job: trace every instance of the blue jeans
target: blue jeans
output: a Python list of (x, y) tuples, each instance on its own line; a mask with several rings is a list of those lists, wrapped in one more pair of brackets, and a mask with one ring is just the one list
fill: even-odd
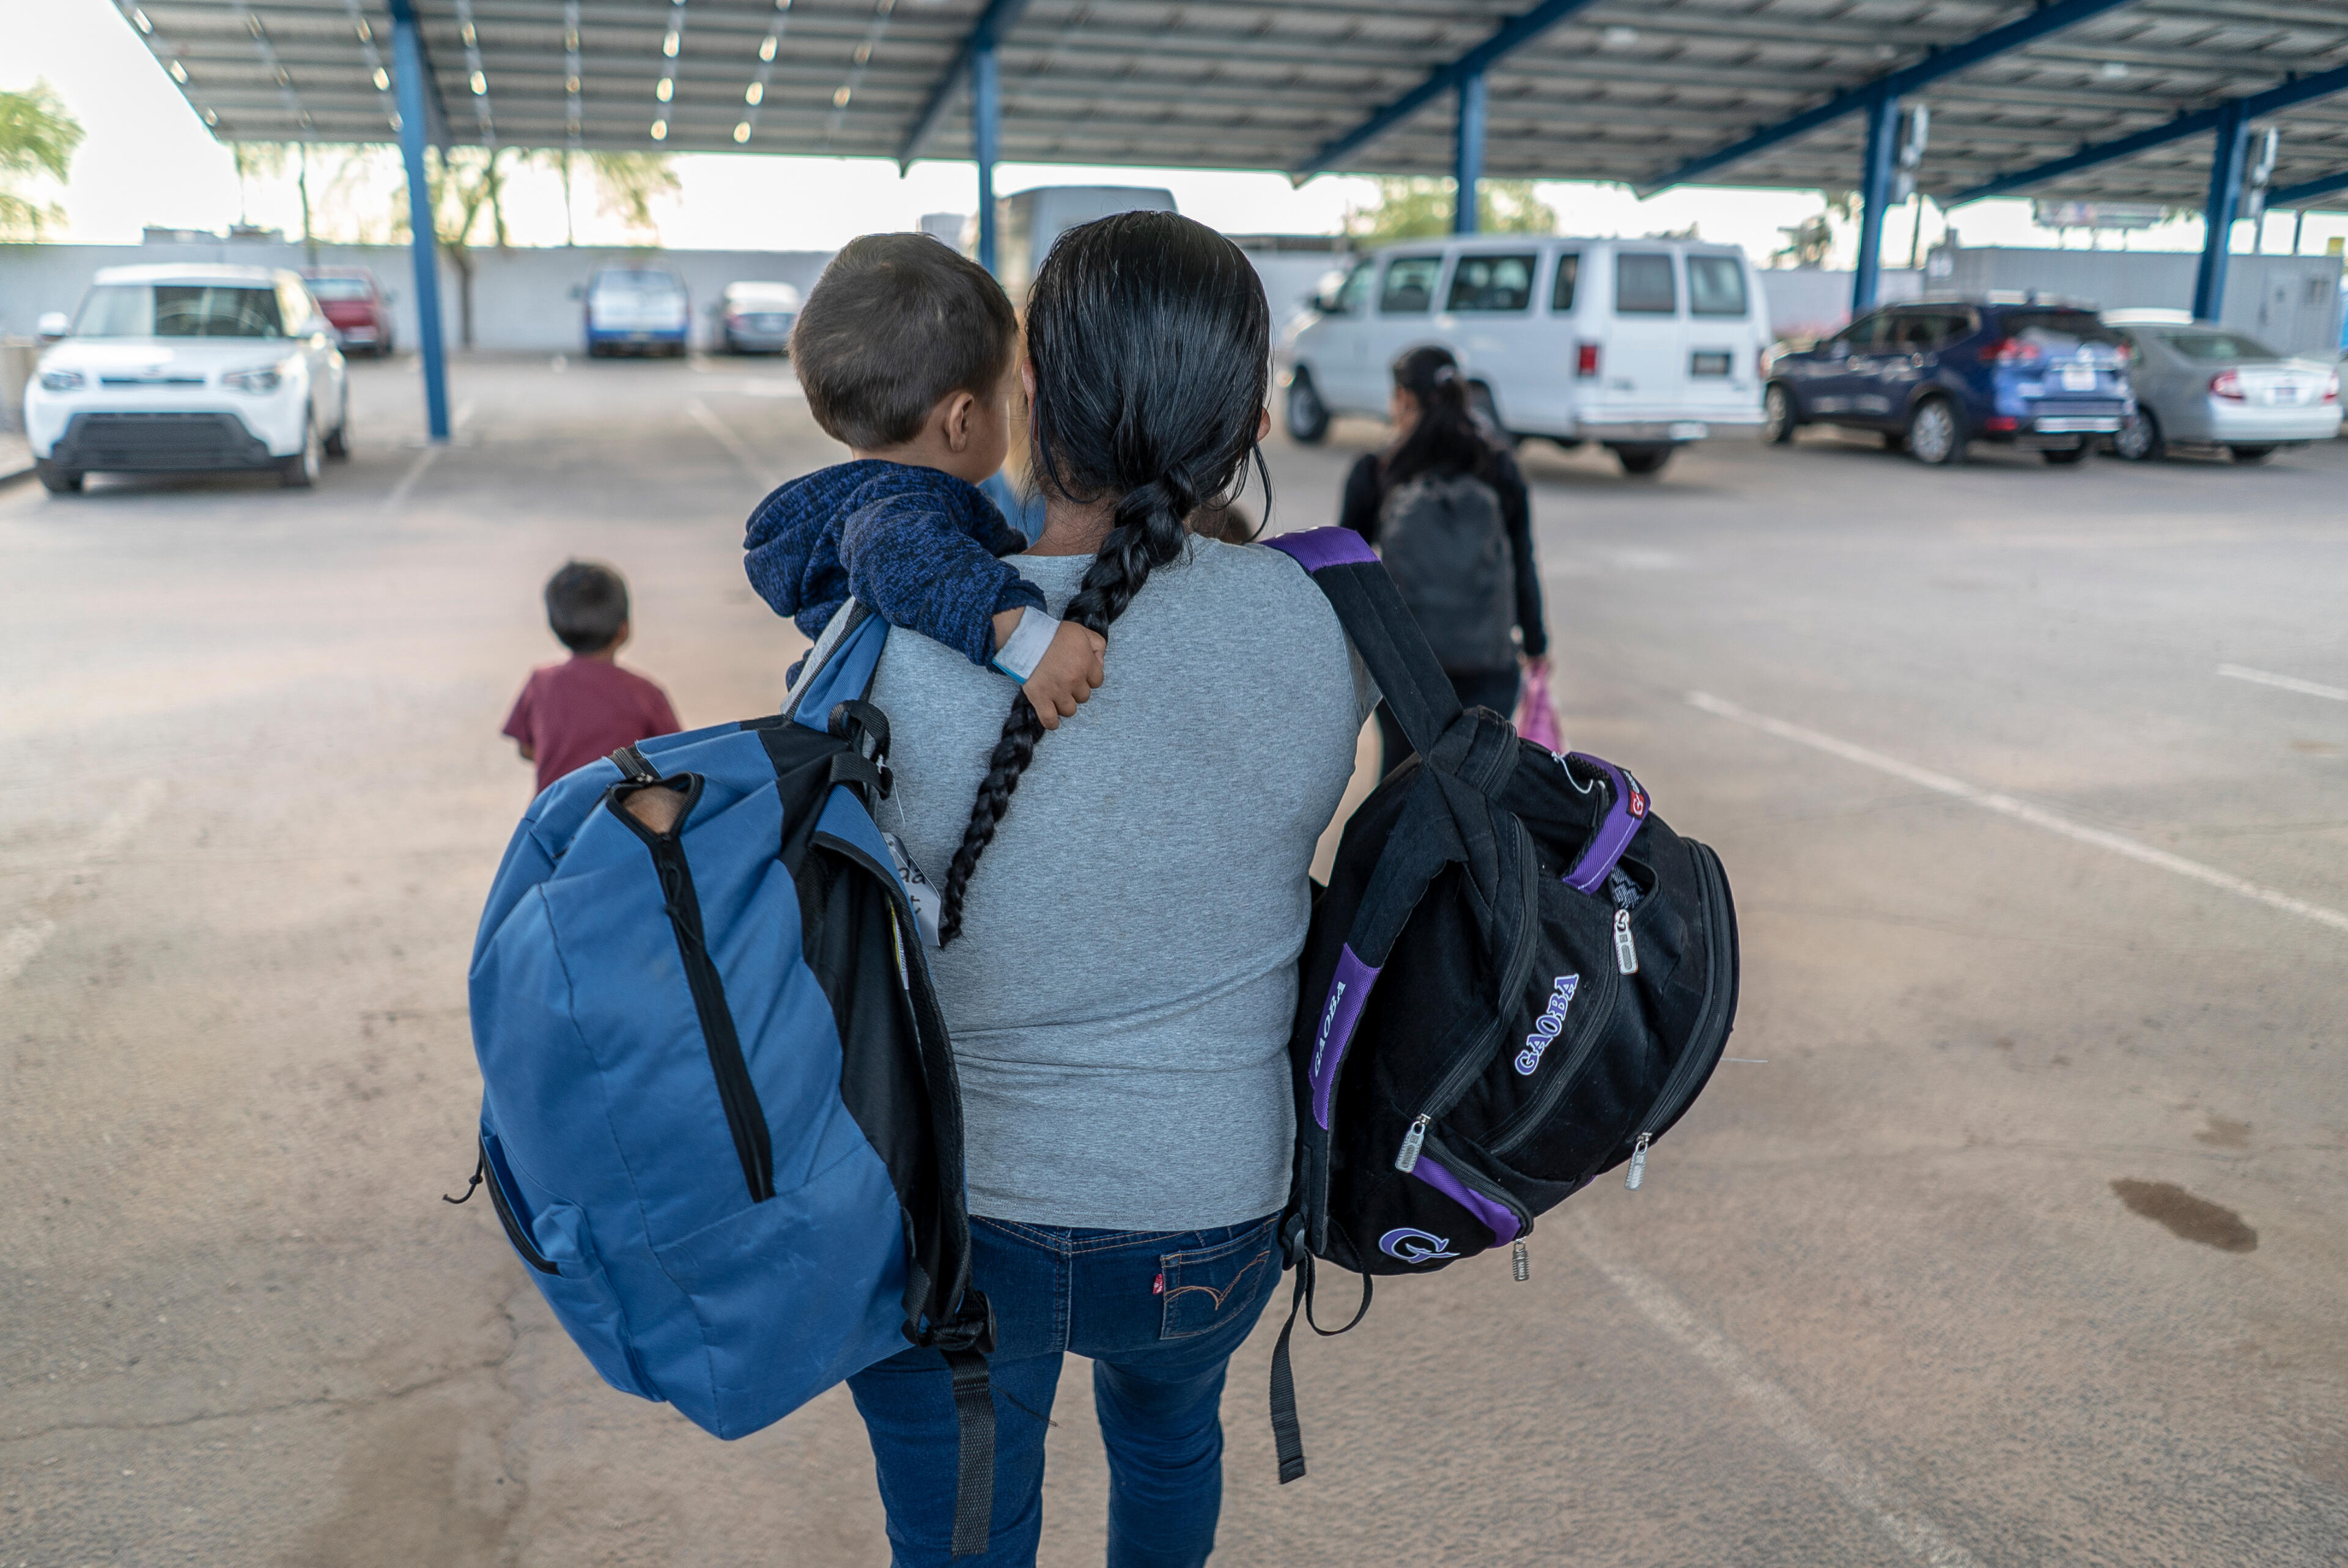
[(1040, 1534), (1045, 1433), (1066, 1350), (1094, 1359), (1094, 1398), (1109, 1467), (1107, 1568), (1200, 1568), (1212, 1550), (1220, 1505), (1222, 1438), (1219, 1410), (1228, 1359), (1252, 1328), (1282, 1273), (1275, 1219), (1198, 1232), (1127, 1232), (1050, 1227), (973, 1216), (973, 1286), (988, 1296), (997, 1321), (997, 1350), (989, 1358), (996, 1414), (995, 1480), (990, 1546), (981, 1556), (950, 1559), (959, 1440), (948, 1368), (938, 1351), (909, 1348), (849, 1379), (874, 1450), (894, 1566), (910, 1568), (1025, 1568), (1035, 1563)]

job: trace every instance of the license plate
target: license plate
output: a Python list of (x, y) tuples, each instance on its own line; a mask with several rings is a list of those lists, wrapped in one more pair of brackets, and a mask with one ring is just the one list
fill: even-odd
[(2108, 434), (2116, 432), (2120, 422), (2116, 417), (2046, 417), (2038, 419), (2034, 425), (2034, 432), (2046, 434)]
[(2061, 382), (2063, 389), (2066, 391), (2093, 391), (2096, 385), (2096, 371), (2090, 366), (2066, 366), (2062, 370)]
[(1700, 422), (1674, 422), (1668, 426), (1667, 433), (1669, 439), (1675, 441), (1692, 441), (1704, 439), (1708, 435), (1708, 425)]
[(2278, 404), (2296, 404), (2301, 400), (2302, 389), (2296, 385), (2278, 385), (2271, 390), (2271, 400)]

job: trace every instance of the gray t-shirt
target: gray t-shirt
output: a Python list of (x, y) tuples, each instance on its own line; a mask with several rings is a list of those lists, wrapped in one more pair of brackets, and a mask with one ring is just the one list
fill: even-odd
[[(1309, 863), (1352, 774), (1358, 732), (1376, 696), (1325, 599), (1297, 563), (1277, 551), (1192, 539), (1185, 557), (1154, 573), (1109, 632), (1105, 684), (1077, 713), (1045, 736), (968, 887), (962, 938), (929, 957), (959, 1065), (970, 1212), (1036, 1225), (1171, 1231), (1233, 1225), (1282, 1209), (1289, 1189), (1293, 1127), (1287, 1048), (1309, 916)], [(875, 815), (941, 886), (1016, 688), (918, 633), (893, 630), (879, 665), (871, 698), (890, 716), (895, 790)], [(1079, 585), (1091, 556), (1014, 558), (1058, 614)]]

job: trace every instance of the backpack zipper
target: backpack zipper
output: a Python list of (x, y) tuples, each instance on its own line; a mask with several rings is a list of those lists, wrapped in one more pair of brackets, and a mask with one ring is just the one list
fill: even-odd
[(511, 1208), (493, 1163), (489, 1160), (484, 1143), (482, 1147), (482, 1164), (487, 1173), (486, 1185), (495, 1212), (512, 1245), (527, 1263), (541, 1273), (560, 1274), (559, 1266), (542, 1255)]
[[(1716, 1065), (1719, 1050), (1705, 1051), (1699, 1045), (1708, 1032), (1727, 977), (1728, 953), (1725, 937), (1730, 922), (1715, 919), (1710, 932), (1709, 972), (1704, 1009), (1689, 1031), (1690, 1047), (1666, 1080), (1651, 1109), (1637, 1129), (1625, 1180), (1627, 1189), (1637, 1191), (1643, 1183), (1649, 1148), (1661, 1127), (1671, 1119), (1707, 1056)], [(1691, 857), (1695, 861), (1709, 912), (1718, 912), (1725, 904), (1717, 862), (1708, 848), (1691, 843)], [(1725, 1033), (1718, 1047), (1725, 1050)]]
[(771, 1139), (714, 961), (707, 951), (694, 881), (680, 841), (674, 834), (653, 840), (652, 850), (683, 966), (728, 1127), (753, 1204), (773, 1197)]
[[(1395, 1160), (1395, 1169), (1406, 1174), (1415, 1168), (1430, 1121), (1446, 1113), (1482, 1073), (1507, 1021), (1496, 1015), (1453, 1061), (1406, 1132)], [(1520, 866), (1521, 905), (1515, 938), (1504, 970), (1498, 998), (1509, 999), (1519, 994), (1529, 978), (1538, 948), (1540, 871), (1529, 835), (1509, 817), (1517, 831)]]
[(1619, 997), (1620, 977), (1601, 968), (1593, 977), (1593, 995), (1583, 1015), (1580, 1032), (1568, 1054), (1531, 1101), (1495, 1129), (1486, 1147), (1496, 1156), (1509, 1153), (1525, 1142), (1541, 1125), (1589, 1061), (1602, 1039)]

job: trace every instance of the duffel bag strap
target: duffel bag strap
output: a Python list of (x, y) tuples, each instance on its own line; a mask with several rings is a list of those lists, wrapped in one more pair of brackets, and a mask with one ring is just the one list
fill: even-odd
[(1340, 1329), (1323, 1329), (1312, 1318), (1314, 1255), (1296, 1246), (1296, 1280), (1290, 1312), (1276, 1341), (1270, 1371), (1270, 1413), (1282, 1485), (1301, 1478), (1306, 1473), (1290, 1353), (1291, 1336), (1300, 1312), (1315, 1334), (1333, 1337), (1357, 1327), (1370, 1306), (1373, 1278), (1365, 1271), (1361, 1301), (1353, 1318)]
[(979, 1290), (965, 1289), (953, 1319), (925, 1337), (943, 1356), (950, 1373), (958, 1429), (957, 1481), (951, 1556), (975, 1556), (987, 1551), (991, 1537), (995, 1447), (995, 1415), (987, 1356), (994, 1348), (994, 1324), (990, 1302)]
[(1303, 564), (1331, 602), (1344, 628), (1416, 752), (1426, 756), (1462, 710), (1455, 691), (1384, 566), (1361, 536), (1344, 528), (1331, 527), (1281, 535), (1264, 542)]

